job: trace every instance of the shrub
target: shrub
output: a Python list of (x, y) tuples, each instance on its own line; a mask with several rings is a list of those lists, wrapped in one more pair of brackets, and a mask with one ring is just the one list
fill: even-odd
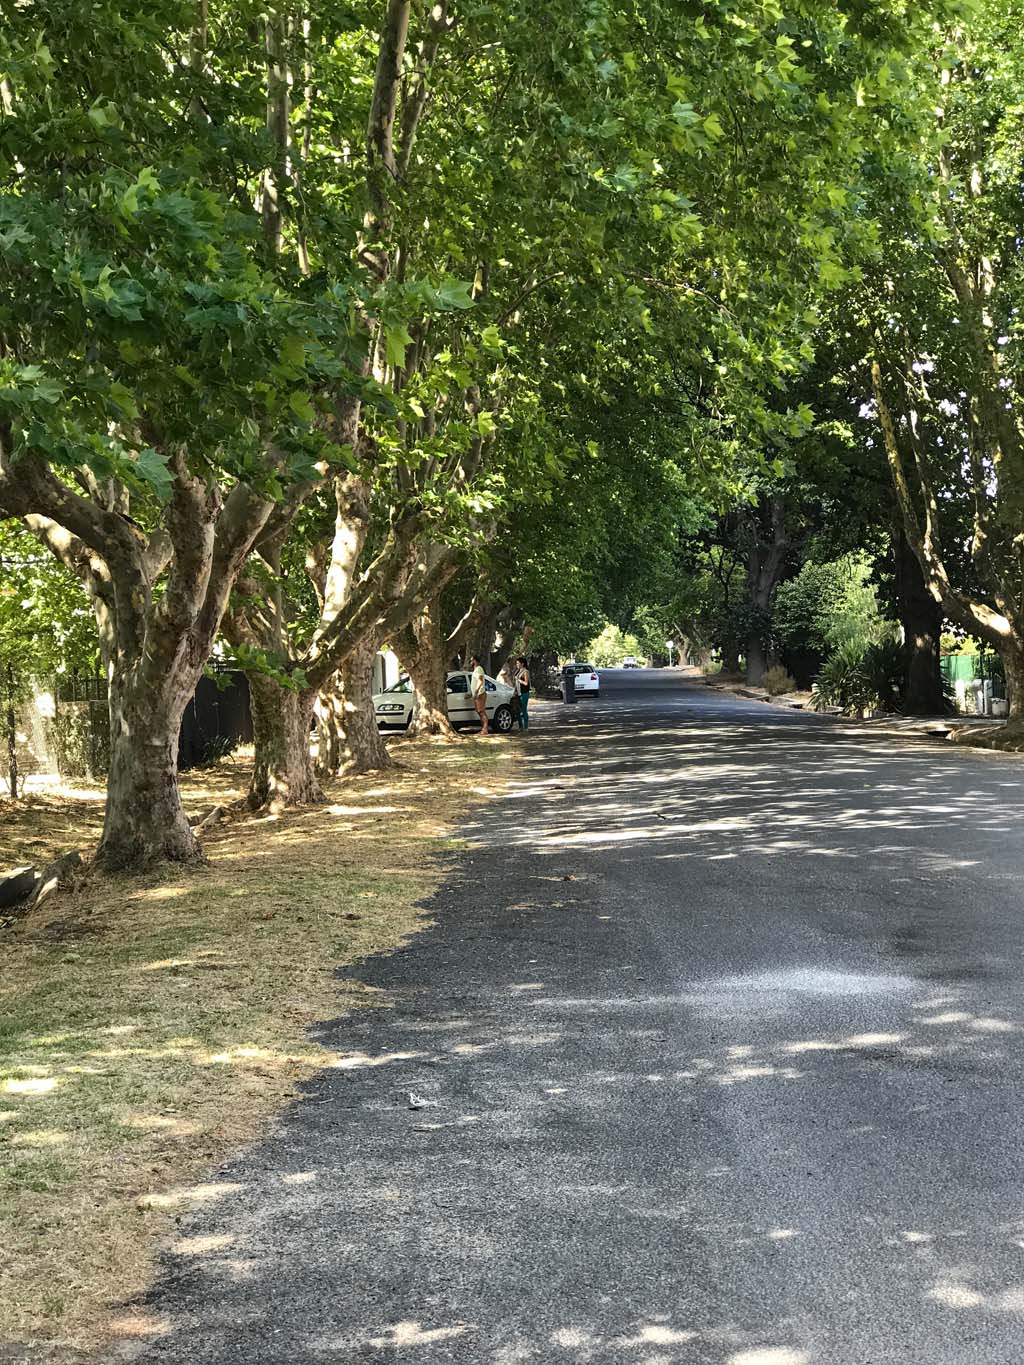
[(875, 697), (872, 705), (887, 710), (899, 710), (901, 696), (907, 672), (907, 656), (905, 647), (897, 640), (889, 638), (870, 645), (865, 651), (863, 661), (863, 673), (867, 690)]
[(846, 642), (835, 649), (823, 666), (817, 678), (811, 704), (813, 709), (820, 710), (830, 706), (838, 706), (845, 715), (876, 709), (898, 709), (900, 694), (905, 674), (905, 655), (903, 647), (896, 640), (890, 639), (869, 645), (855, 641)]
[(763, 686), (770, 696), (775, 696), (794, 691), (796, 687), (796, 683), (784, 666), (777, 665), (770, 668), (765, 672), (762, 683)]
[(854, 714), (873, 705), (873, 699), (864, 671), (865, 646), (861, 643), (851, 642), (839, 646), (826, 661), (819, 672), (811, 700), (812, 709), (820, 710), (833, 706), (839, 707), (844, 714)]
[(235, 736), (215, 735), (204, 739), (200, 756), (195, 766), (201, 769), (215, 767), (221, 760), (230, 756), (238, 747), (241, 741)]

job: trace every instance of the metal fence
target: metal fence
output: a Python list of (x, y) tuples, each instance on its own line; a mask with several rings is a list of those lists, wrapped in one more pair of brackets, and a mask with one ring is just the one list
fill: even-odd
[[(103, 781), (109, 764), (109, 724), (107, 680), (100, 675), (64, 674), (34, 680), (30, 696), (18, 706), (16, 716), (16, 754), (20, 776), (44, 787), (56, 780)], [(253, 740), (248, 684), (243, 674), (235, 670), (216, 669), (216, 676), (204, 676), (184, 712), (179, 740), (178, 764), (181, 771), (211, 763), (240, 745)], [(0, 771), (0, 787), (6, 788), (10, 780), (6, 771)]]
[(941, 670), (959, 711), (966, 714), (1005, 714), (1006, 686), (1001, 660), (997, 654), (988, 651), (974, 655), (946, 655), (941, 660)]

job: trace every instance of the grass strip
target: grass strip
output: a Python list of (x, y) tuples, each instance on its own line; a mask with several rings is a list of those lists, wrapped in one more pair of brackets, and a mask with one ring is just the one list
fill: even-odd
[[(296, 1094), (297, 1085), (337, 1059), (308, 1037), (311, 1023), (378, 1000), (376, 992), (333, 976), (335, 968), (397, 947), (427, 923), (421, 905), (442, 876), (437, 858), (457, 817), (495, 792), (508, 772), (512, 750), (502, 741), (467, 740), (456, 745), (416, 741), (399, 745), (401, 767), (336, 785), (326, 806), (273, 817), (235, 817), (206, 836), (210, 866), (166, 877), (93, 878), (0, 934), (0, 1247), (0, 1347), (51, 1343), (85, 1352), (117, 1337), (145, 1337), (152, 1325), (117, 1310), (150, 1283), (154, 1252), (178, 1213), (204, 1197), (203, 1179), (227, 1156), (255, 1139)], [(0, 812), (0, 867), (95, 842), (101, 816), (101, 792), (33, 802)], [(212, 771), (185, 779), (185, 802), (194, 813), (245, 791), (245, 761), (228, 759)]]

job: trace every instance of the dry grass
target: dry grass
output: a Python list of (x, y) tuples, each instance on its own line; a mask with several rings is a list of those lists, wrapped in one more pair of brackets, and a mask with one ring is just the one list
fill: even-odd
[[(0, 1344), (55, 1342), (82, 1349), (146, 1331), (146, 1324), (119, 1318), (117, 1305), (144, 1289), (152, 1272), (152, 1251), (176, 1209), (203, 1197), (202, 1179), (222, 1158), (253, 1138), (296, 1092), (296, 1085), (335, 1059), (307, 1037), (310, 1022), (374, 1000), (370, 990), (332, 978), (332, 968), (396, 947), (425, 923), (417, 904), (435, 888), (440, 874), (430, 858), (477, 789), (494, 789), (511, 763), (511, 749), (499, 741), (446, 744), (402, 744), (400, 769), (350, 781), (331, 792), (330, 806), (277, 818), (239, 817), (206, 837), (211, 866), (166, 880), (139, 877), (92, 881), (3, 933), (0, 1015)], [(101, 812), (97, 793), (90, 799), (38, 801), (0, 823), (0, 867), (94, 841)], [(245, 766), (231, 761), (186, 782), (186, 802), (196, 811), (245, 788)]]
[(1006, 753), (1024, 753), (1024, 726), (1019, 722), (998, 723), (993, 725), (956, 725), (958, 717), (949, 717), (950, 722), (953, 727), (947, 737), (950, 741), (964, 747), (972, 747)]

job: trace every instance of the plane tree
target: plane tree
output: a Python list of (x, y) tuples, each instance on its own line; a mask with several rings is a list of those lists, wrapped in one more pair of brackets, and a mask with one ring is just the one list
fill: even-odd
[(1024, 219), (1019, 189), (1024, 160), (1019, 101), (1021, 5), (985, 2), (960, 24), (949, 25), (938, 51), (920, 54), (919, 75), (923, 133), (915, 156), (888, 157), (880, 167), (873, 201), (879, 220), (888, 225), (873, 286), (860, 295), (857, 315), (866, 361), (862, 370), (865, 391), (870, 383), (878, 439), (887, 457), (904, 531), (932, 596), (952, 623), (1000, 652), (1009, 688), (1011, 725), (1024, 722), (1024, 435), (1020, 399), (1022, 281), (1019, 248)]
[(181, 717), (209, 656), (233, 582), (275, 505), (335, 452), (293, 399), (295, 351), (308, 351), (310, 367), (327, 377), (347, 372), (345, 309), (335, 299), (308, 307), (281, 289), (268, 267), (259, 218), (233, 191), (239, 162), (259, 152), (238, 140), (228, 155), (196, 93), (178, 5), (82, 7), (59, 2), (19, 6), (4, 27), (0, 177), (0, 509), (22, 520), (81, 581), (92, 602), (109, 693), (111, 756), (100, 863), (112, 869), (157, 860), (195, 861), (202, 853), (181, 809), (175, 754)]
[[(150, 3), (25, 2), (1, 33), (0, 510), (19, 518), (79, 576), (93, 603), (110, 690), (112, 763), (100, 860), (109, 867), (202, 856), (180, 808), (174, 759), (178, 725), (243, 571), (247, 576), (233, 606), (266, 687), (258, 799), (313, 800), (305, 719), (312, 699), (361, 648), (429, 611), (460, 560), (499, 527), (521, 490), (559, 454), (509, 439), (564, 375), (561, 334), (575, 336), (575, 359), (599, 342), (620, 374), (649, 365), (650, 424), (675, 373), (703, 421), (686, 463), (707, 473), (768, 406), (747, 400), (797, 366), (810, 328), (807, 294), (845, 281), (847, 254), (871, 227), (851, 206), (873, 120), (902, 97), (899, 52), (925, 29), (928, 15), (893, 2), (845, 13), (828, 3), (691, 5), (683, 0), (579, 5), (391, 0), (320, 7)], [(276, 599), (279, 561), (312, 499), (325, 504), (332, 528), (313, 546), (317, 618), (305, 640), (289, 638)]]

